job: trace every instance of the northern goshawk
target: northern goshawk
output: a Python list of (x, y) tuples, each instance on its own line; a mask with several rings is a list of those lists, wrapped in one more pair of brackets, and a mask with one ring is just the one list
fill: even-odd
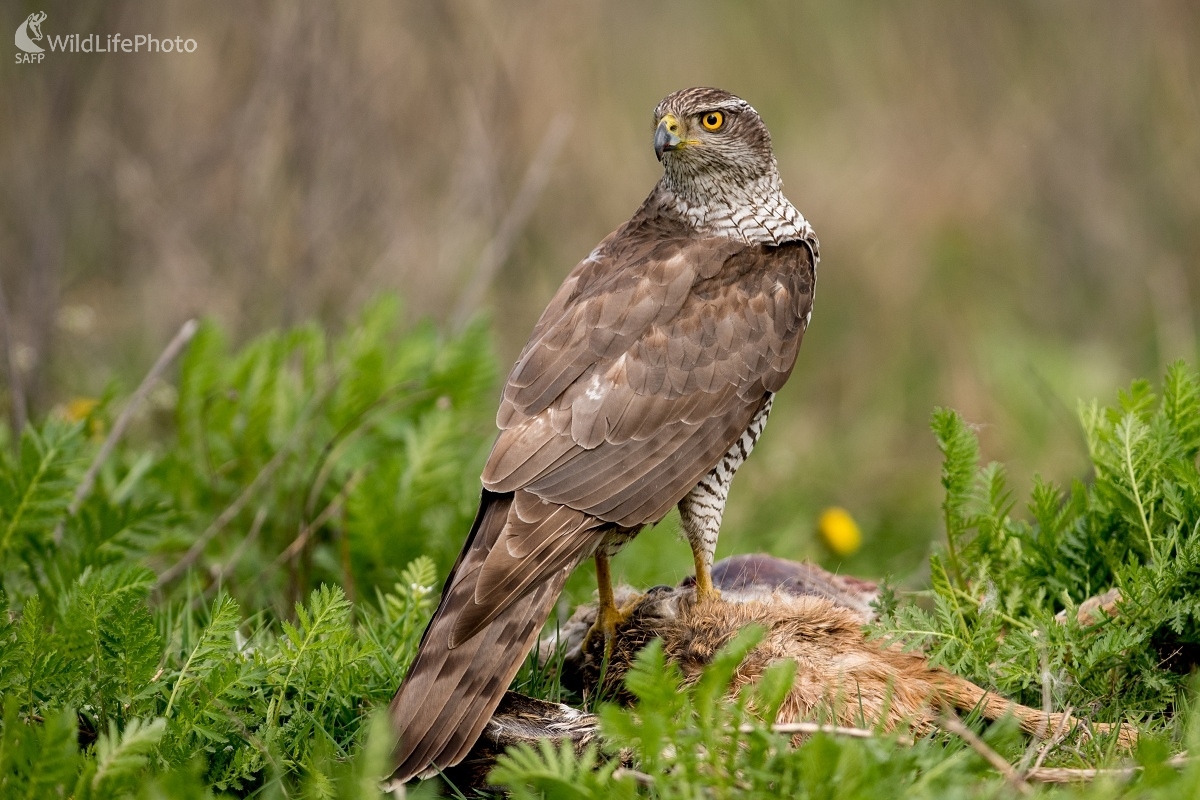
[(570, 273), (545, 310), (507, 381), (496, 420), (500, 431), (482, 474), (483, 492), (478, 514), (411, 666), (389, 709), (397, 736), (393, 782), (430, 775), (463, 759), (482, 731), (537, 637), (570, 572), (589, 556), (595, 559), (601, 606), (596, 628), (610, 634), (621, 613), (614, 605), (608, 559), (643, 527), (656, 523), (677, 505), (694, 557), (698, 595), (714, 594), (710, 573), (721, 518), (732, 479), (763, 430), (774, 396), (790, 375), (810, 317), (819, 254), (817, 239), (805, 218), (784, 196), (768, 130), (752, 106), (726, 91), (696, 87), (672, 93), (654, 111), (654, 148), (665, 173), (633, 217), (605, 239)]

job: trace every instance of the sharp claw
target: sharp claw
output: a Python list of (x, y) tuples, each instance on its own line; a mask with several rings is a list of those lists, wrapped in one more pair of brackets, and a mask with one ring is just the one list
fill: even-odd
[(583, 648), (585, 652), (591, 649), (593, 639), (598, 635), (603, 635), (605, 655), (610, 655), (615, 641), (617, 628), (626, 623), (642, 600), (642, 595), (636, 595), (619, 608), (615, 604), (602, 602), (598, 607), (596, 620), (584, 638)]

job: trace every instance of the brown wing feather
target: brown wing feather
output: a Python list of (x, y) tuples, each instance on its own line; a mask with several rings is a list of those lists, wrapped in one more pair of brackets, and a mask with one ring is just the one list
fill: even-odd
[[(750, 246), (723, 239), (688, 238), (668, 229), (649, 233), (655, 219), (631, 222), (629, 234), (611, 238), (576, 269), (541, 320), (509, 379), (498, 421), (503, 429), (483, 474), (484, 485), (494, 491), (522, 490), (622, 526), (635, 527), (658, 520), (694, 486), (741, 434), (768, 392), (779, 390), (792, 370), (806, 323), (815, 278), (811, 246), (802, 242), (773, 246)], [(609, 325), (602, 337), (591, 326), (601, 319)], [(643, 301), (654, 307), (653, 314), (643, 312)]]
[(496, 543), (489, 551), (475, 580), (474, 605), (460, 616), (454, 639), (455, 643), (464, 641), (477, 632), (509, 604), (566, 565), (572, 568), (583, 558), (590, 555), (609, 525), (565, 506), (548, 503), (525, 491), (518, 491), (503, 532)]
[(509, 378), (497, 417), (501, 432), (483, 473), (484, 495), (473, 531), (453, 570), (408, 675), (391, 703), (390, 716), (401, 738), (394, 754), (398, 782), (459, 762), (479, 736), (536, 637), (568, 574), (614, 528), (634, 529), (662, 518), (729, 449), (768, 396), (782, 386), (793, 366), (812, 300), (815, 242), (751, 247), (725, 239), (697, 239), (678, 223), (644, 212), (611, 236), (571, 273), (543, 314)]

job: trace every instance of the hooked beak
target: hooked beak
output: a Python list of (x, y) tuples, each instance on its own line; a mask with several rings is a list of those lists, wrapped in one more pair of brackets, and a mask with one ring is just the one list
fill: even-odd
[(683, 141), (679, 135), (680, 125), (674, 115), (666, 114), (661, 119), (656, 129), (654, 137), (654, 148), (657, 159), (661, 162), (665, 152), (677, 150), (683, 145)]

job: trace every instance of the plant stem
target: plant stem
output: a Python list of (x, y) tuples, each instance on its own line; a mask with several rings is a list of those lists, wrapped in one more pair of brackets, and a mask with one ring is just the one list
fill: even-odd
[(1137, 477), (1133, 462), (1132, 445), (1131, 441), (1132, 435), (1132, 421), (1127, 419), (1122, 439), (1126, 467), (1135, 501), (1143, 528), (1145, 532), (1151, 560), (1156, 562), (1158, 560), (1151, 529), (1140, 493)]

